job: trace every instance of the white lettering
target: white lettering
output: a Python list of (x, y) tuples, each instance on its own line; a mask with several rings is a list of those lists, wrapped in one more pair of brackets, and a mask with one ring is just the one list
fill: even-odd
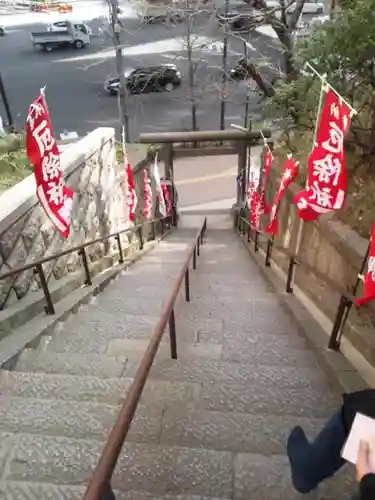
[(64, 196), (63, 191), (64, 185), (61, 178), (56, 182), (49, 182), (48, 184), (48, 188), (50, 188), (46, 191), (49, 197), (48, 199), (49, 203), (53, 203), (57, 206), (62, 204), (64, 200)]
[(51, 150), (55, 144), (55, 140), (53, 136), (49, 127), (47, 127), (47, 121), (43, 120), (35, 129), (32, 133), (38, 145), (41, 158), (46, 154), (44, 153), (51, 151)]
[(330, 112), (332, 116), (338, 120), (340, 116), (340, 110), (339, 106), (335, 104), (331, 104), (330, 108)]
[(318, 177), (318, 182), (328, 183), (332, 183), (334, 187), (337, 185), (339, 176), (341, 171), (341, 162), (336, 156), (334, 159), (332, 154), (327, 154), (323, 159), (313, 161), (313, 176)]
[(64, 202), (61, 208), (59, 209), (58, 214), (67, 224), (69, 223), (72, 210), (73, 206), (73, 200), (69, 197), (65, 196), (64, 198)]
[(43, 157), (42, 162), (42, 166), (43, 180), (46, 182), (57, 178), (61, 175), (60, 166), (60, 157), (52, 153), (49, 153), (48, 156)]
[(372, 281), (375, 282), (375, 258), (374, 256), (370, 256), (368, 260), (368, 274), (372, 275), (371, 276)]
[(344, 134), (340, 127), (334, 122), (330, 122), (330, 128), (329, 132), (330, 138), (326, 141), (322, 142), (322, 147), (331, 153), (338, 154), (342, 153), (343, 149)]
[(321, 189), (317, 181), (314, 181), (311, 187), (309, 188), (313, 191), (312, 192), (308, 198), (310, 200), (316, 201), (317, 205), (318, 205), (324, 208), (332, 208), (332, 200), (331, 189), (328, 187), (324, 187)]
[(29, 124), (32, 129), (34, 128), (35, 120), (41, 116), (45, 113), (44, 107), (39, 103), (32, 103), (29, 109), (29, 113), (26, 120)]

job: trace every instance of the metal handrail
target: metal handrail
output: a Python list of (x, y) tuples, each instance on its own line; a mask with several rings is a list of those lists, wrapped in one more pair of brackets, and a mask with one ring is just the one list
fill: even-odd
[(165, 328), (169, 322), (170, 346), (172, 359), (177, 359), (177, 348), (174, 305), (183, 281), (185, 280), (185, 295), (186, 301), (190, 301), (189, 269), (190, 262), (193, 258), (193, 269), (196, 269), (196, 258), (200, 253), (200, 249), (207, 226), (207, 219), (205, 218), (186, 254), (183, 264), (176, 280), (171, 294), (163, 309), (161, 316), (151, 335), (149, 343), (127, 395), (106, 443), (90, 481), (83, 500), (102, 500), (105, 492), (109, 498), (114, 498), (110, 483), (112, 475), (117, 463), (124, 442), (126, 438), (140, 399), (151, 368), (159, 347)]
[[(366, 263), (368, 257), (369, 247), (368, 248), (360, 270), (355, 284), (350, 291), (330, 278), (310, 264), (301, 256), (296, 254), (283, 246), (275, 244), (275, 238), (260, 230), (255, 230), (254, 247), (256, 253), (259, 249), (259, 236), (265, 237), (267, 244), (265, 263), (266, 268), (270, 266), (272, 249), (274, 248), (289, 258), (289, 262), (285, 289), (287, 293), (292, 293), (293, 289), (292, 282), (293, 278), (294, 266), (299, 265), (314, 275), (314, 276), (327, 285), (335, 292), (340, 294), (340, 300), (334, 320), (328, 344), (328, 348), (339, 352), (345, 325), (349, 315), (350, 310), (357, 299), (356, 294)], [(240, 234), (245, 234), (243, 224), (248, 225), (247, 240), (249, 244), (251, 237), (251, 229), (250, 222), (242, 216), (239, 216), (237, 225)], [(369, 303), (362, 306), (366, 313), (375, 319), (375, 311)]]
[[(299, 255), (295, 255), (295, 253), (283, 246), (277, 245), (269, 235), (263, 231), (259, 230), (256, 230), (256, 236), (261, 236), (265, 239), (268, 244), (272, 242), (272, 247), (274, 248), (294, 261), (294, 265), (299, 265), (303, 267), (308, 271), (314, 274), (318, 278), (324, 281), (328, 285), (335, 291), (345, 296), (349, 300), (354, 300), (355, 298), (352, 294), (337, 283), (321, 272), (306, 261), (303, 257)], [(250, 228), (250, 222), (245, 218), (241, 216), (241, 222), (245, 224)]]
[(0, 275), (0, 280), (15, 276), (27, 270), (34, 269), (34, 272), (39, 275), (41, 286), (45, 297), (46, 303), (45, 310), (47, 314), (55, 314), (55, 310), (44, 271), (43, 264), (57, 259), (75, 252), (78, 252), (81, 258), (85, 273), (85, 285), (92, 285), (91, 276), (85, 249), (90, 246), (110, 239), (111, 238), (116, 238), (118, 247), (119, 257), (119, 261), (120, 265), (124, 262), (124, 258), (120, 235), (127, 233), (139, 232), (140, 248), (143, 249), (143, 243), (142, 230), (144, 226), (151, 226), (155, 238), (155, 224), (159, 222), (163, 223), (168, 220), (171, 220), (171, 215), (166, 217), (160, 218), (147, 221), (129, 228), (126, 228), (72, 247), (45, 257), (33, 261), (25, 265), (9, 271)]

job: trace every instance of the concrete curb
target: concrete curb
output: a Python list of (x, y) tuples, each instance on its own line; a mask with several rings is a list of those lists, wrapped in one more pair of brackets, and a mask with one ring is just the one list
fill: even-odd
[(307, 345), (314, 353), (319, 364), (328, 376), (329, 381), (333, 383), (333, 387), (343, 392), (349, 392), (363, 389), (369, 387), (358, 371), (347, 359), (341, 352), (335, 352), (327, 348), (328, 338), (326, 333), (318, 322), (298, 299), (294, 294), (285, 293), (285, 281), (280, 278), (272, 268), (272, 260), (271, 267), (266, 268), (264, 264), (265, 253), (261, 248), (257, 254), (251, 249), (246, 236), (239, 235), (236, 230), (238, 236), (249, 253), (251, 258), (258, 266), (260, 272), (263, 277), (275, 292), (279, 301), (283, 308), (296, 323), (300, 334), (306, 341)]
[(170, 234), (174, 230), (168, 230), (160, 237), (153, 241), (145, 243), (144, 249), (124, 260), (124, 263), (107, 269), (92, 278), (92, 286), (83, 286), (73, 291), (66, 297), (55, 304), (56, 315), (52, 315), (40, 314), (28, 322), (17, 329), (9, 336), (0, 341), (0, 366), (2, 369), (11, 370), (17, 362), (19, 356), (24, 348), (29, 348), (36, 349), (42, 337), (46, 335), (51, 335), (58, 324), (68, 318), (70, 314), (77, 312), (80, 306), (88, 303), (91, 297), (100, 293), (117, 275), (136, 262), (149, 252)]

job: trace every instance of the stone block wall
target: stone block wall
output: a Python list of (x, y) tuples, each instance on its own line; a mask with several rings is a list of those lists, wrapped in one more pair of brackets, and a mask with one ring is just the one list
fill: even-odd
[[(4, 193), (0, 198), (0, 275), (28, 263), (98, 237), (126, 228), (130, 225), (127, 216), (123, 165), (116, 162), (114, 128), (99, 128), (81, 140), (64, 148), (61, 154), (61, 162), (66, 182), (74, 192), (74, 201), (71, 230), (69, 238), (65, 239), (56, 231), (42, 210), (35, 196), (35, 183), (34, 176), (30, 176)], [(29, 293), (39, 289), (38, 279), (31, 270), (0, 281), (0, 308), (3, 309), (15, 303)], [(49, 282), (57, 280), (81, 266), (78, 253), (73, 253), (43, 265)], [(94, 244), (86, 249), (90, 261), (94, 261), (111, 252), (112, 248), (117, 248), (116, 240), (112, 239), (108, 242)], [(124, 234), (121, 238), (124, 249), (129, 245), (129, 235)], [(137, 179), (140, 204), (143, 187)]]
[[(295, 283), (317, 306), (329, 319), (334, 320), (342, 291), (351, 291), (367, 250), (368, 240), (361, 237), (354, 230), (332, 217), (325, 216), (316, 222), (308, 222), (303, 225), (302, 241), (298, 255), (302, 257), (307, 263), (337, 285), (336, 289), (330, 286), (326, 282), (304, 266), (297, 266), (295, 276)], [(294, 195), (301, 189), (294, 183), (285, 194), (279, 210), (279, 234), (276, 238), (272, 258), (286, 274), (290, 258), (284, 253), (277, 250), (277, 246), (285, 248), (291, 252), (295, 251), (300, 222), (296, 212), (296, 207), (292, 202)], [(356, 311), (353, 307), (344, 334), (353, 344), (370, 362), (375, 364), (375, 338), (374, 332), (375, 321), (365, 308)], [(280, 179), (271, 175), (267, 195), (268, 199), (271, 203)], [(267, 244), (261, 238), (261, 245), (264, 250)], [(361, 296), (362, 286), (356, 294)]]

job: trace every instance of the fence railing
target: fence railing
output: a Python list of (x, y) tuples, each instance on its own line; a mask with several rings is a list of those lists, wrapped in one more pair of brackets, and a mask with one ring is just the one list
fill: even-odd
[(55, 314), (55, 310), (44, 269), (42, 265), (58, 259), (61, 257), (77, 252), (81, 259), (85, 275), (85, 285), (89, 286), (92, 285), (92, 280), (88, 257), (86, 251), (87, 248), (93, 245), (107, 241), (113, 238), (116, 240), (118, 249), (118, 263), (122, 264), (124, 261), (124, 254), (120, 236), (124, 234), (137, 234), (139, 242), (140, 249), (143, 249), (144, 242), (143, 233), (145, 227), (150, 227), (153, 240), (156, 236), (156, 225), (161, 224), (161, 233), (164, 233), (165, 224), (171, 220), (170, 216), (163, 218), (154, 219), (132, 227), (117, 231), (109, 234), (66, 249), (62, 251), (31, 262), (23, 266), (11, 270), (0, 275), (0, 281), (12, 277), (16, 276), (28, 270), (34, 269), (34, 273), (39, 276), (40, 284), (42, 290), (46, 301), (45, 310), (47, 314)]
[(174, 306), (183, 281), (185, 282), (185, 300), (190, 302), (190, 292), (189, 271), (191, 259), (193, 269), (196, 269), (196, 262), (207, 226), (207, 219), (205, 218), (186, 254), (185, 258), (168, 300), (164, 306), (159, 320), (151, 334), (150, 340), (118, 416), (103, 450), (85, 493), (84, 500), (116, 500), (111, 485), (111, 479), (135, 413), (151, 368), (161, 342), (165, 328), (169, 323), (170, 349), (172, 359), (177, 359), (177, 344)]
[[(293, 279), (295, 267), (300, 266), (312, 274), (341, 296), (333, 324), (328, 344), (329, 348), (336, 351), (340, 350), (341, 341), (345, 324), (352, 306), (356, 299), (355, 295), (360, 282), (360, 276), (364, 271), (365, 259), (363, 262), (363, 267), (358, 274), (357, 281), (355, 285), (350, 292), (310, 264), (301, 256), (294, 253), (289, 249), (275, 243), (275, 238), (260, 230), (252, 230), (250, 225), (249, 218), (237, 213), (237, 219), (235, 225), (241, 236), (247, 236), (247, 243), (253, 241), (255, 253), (259, 251), (259, 241), (261, 237), (266, 243), (265, 260), (264, 262), (266, 267), (270, 267), (273, 248), (283, 254), (289, 259), (285, 289), (286, 293), (293, 293)], [(374, 315), (370, 309), (364, 306), (369, 314)]]

